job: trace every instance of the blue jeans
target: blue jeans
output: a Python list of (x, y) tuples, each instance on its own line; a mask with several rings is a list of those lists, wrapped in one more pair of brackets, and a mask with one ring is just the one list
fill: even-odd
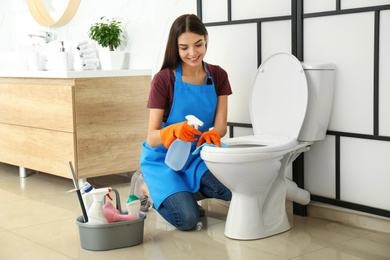
[[(162, 217), (174, 226), (180, 230), (190, 230), (196, 227), (196, 226), (199, 221), (199, 207), (193, 193), (188, 192), (178, 192), (166, 198), (157, 210)], [(231, 191), (218, 181), (210, 171), (207, 171), (201, 179), (200, 187), (199, 191), (204, 198), (215, 198), (227, 201), (230, 201), (232, 196)]]

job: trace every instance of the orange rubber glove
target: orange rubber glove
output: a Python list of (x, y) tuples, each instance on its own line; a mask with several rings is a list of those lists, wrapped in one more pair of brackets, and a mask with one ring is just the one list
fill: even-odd
[(174, 140), (178, 139), (188, 142), (192, 142), (197, 140), (199, 139), (195, 138), (195, 134), (198, 135), (202, 135), (202, 133), (198, 130), (187, 124), (188, 121), (183, 122), (170, 125), (160, 130), (160, 136), (163, 142), (164, 146), (168, 149)]
[(216, 130), (209, 130), (211, 131), (204, 132), (199, 139), (198, 143), (197, 144), (197, 148), (205, 142), (207, 142), (207, 144), (213, 144), (218, 146), (221, 147), (221, 142), (220, 140), (221, 138), (219, 134)]

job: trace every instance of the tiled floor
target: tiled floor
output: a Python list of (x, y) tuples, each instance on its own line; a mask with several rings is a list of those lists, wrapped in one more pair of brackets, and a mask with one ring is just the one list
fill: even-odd
[[(81, 248), (77, 225), (75, 220), (81, 213), (76, 194), (65, 192), (74, 188), (71, 180), (42, 173), (33, 173), (23, 180), (18, 177), (18, 168), (0, 163), (0, 259), (105, 259), (146, 259), (150, 260), (191, 259), (233, 260), (284, 259), (340, 259), (345, 260), (368, 259), (390, 259), (390, 234), (370, 231), (323, 220), (289, 215), (293, 227), (290, 231), (265, 239), (249, 241), (231, 240), (223, 235), (227, 210), (227, 206), (215, 200), (202, 201), (207, 216), (200, 219), (199, 230), (186, 232), (178, 231), (166, 222), (153, 210), (147, 213), (144, 230), (144, 242), (138, 246), (108, 251), (89, 251)], [(123, 207), (129, 192), (130, 178), (122, 175), (107, 176), (87, 180), (97, 188), (107, 186), (115, 188), (120, 192)]]

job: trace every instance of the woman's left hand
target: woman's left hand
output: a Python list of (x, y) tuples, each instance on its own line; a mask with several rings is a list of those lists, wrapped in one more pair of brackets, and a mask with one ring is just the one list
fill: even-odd
[(211, 131), (204, 132), (199, 139), (198, 143), (197, 144), (197, 148), (205, 142), (208, 144), (213, 144), (218, 146), (221, 147), (221, 141), (220, 143), (221, 138), (219, 134), (216, 130), (209, 130)]

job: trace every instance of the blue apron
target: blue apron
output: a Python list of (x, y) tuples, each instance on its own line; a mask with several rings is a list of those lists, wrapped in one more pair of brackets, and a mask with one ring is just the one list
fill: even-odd
[[(199, 154), (193, 156), (192, 153), (196, 147), (197, 141), (192, 142), (191, 153), (183, 169), (179, 171), (175, 171), (165, 164), (165, 158), (168, 150), (163, 145), (152, 149), (145, 140), (142, 146), (142, 152), (140, 162), (141, 169), (155, 207), (157, 210), (163, 201), (169, 196), (177, 192), (186, 191), (193, 193), (198, 192), (200, 185), (200, 180), (204, 174), (208, 169)], [(208, 131), (214, 124), (215, 111), (217, 106), (217, 97), (214, 83), (207, 68), (208, 77), (206, 79), (205, 85), (193, 85), (188, 83), (182, 82), (182, 67), (180, 62), (176, 69), (173, 101), (170, 113), (167, 121), (163, 124), (163, 128), (169, 125), (185, 121), (185, 115), (193, 115), (200, 119), (205, 124), (198, 129), (202, 132)]]

